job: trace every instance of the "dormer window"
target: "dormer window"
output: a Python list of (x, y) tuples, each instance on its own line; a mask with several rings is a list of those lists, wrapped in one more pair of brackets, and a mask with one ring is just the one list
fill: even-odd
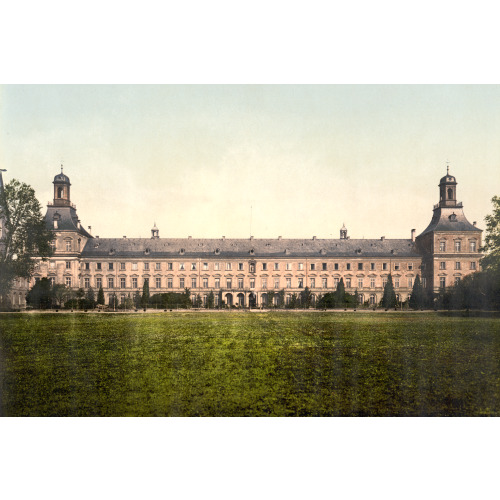
[(182, 255), (186, 254), (185, 253), (185, 249), (183, 248), (181, 248), (179, 253)]
[(220, 249), (218, 248), (216, 248), (214, 253), (216, 254), (214, 255), (219, 255), (220, 253)]
[(453, 222), (455, 222), (457, 219), (457, 217), (455, 213), (453, 213), (449, 216), (449, 220)]

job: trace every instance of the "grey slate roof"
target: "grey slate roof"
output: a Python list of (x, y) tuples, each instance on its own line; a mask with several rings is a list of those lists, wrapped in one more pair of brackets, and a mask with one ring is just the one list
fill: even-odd
[(58, 174), (54, 177), (54, 181), (52, 182), (64, 182), (70, 184), (70, 180), (69, 177), (62, 173), (59, 174)]
[(325, 257), (346, 257), (350, 258), (373, 257), (419, 257), (415, 244), (409, 239), (253, 239), (177, 239), (161, 238), (157, 239), (139, 238), (94, 238), (87, 241), (82, 253), (82, 258), (104, 258), (112, 255), (116, 258), (177, 258), (181, 257), (232, 258), (248, 258), (271, 257), (275, 258), (298, 257), (318, 258)]
[(429, 226), (418, 236), (421, 236), (432, 231), (483, 231), (469, 223), (464, 214), (462, 207), (439, 207), (434, 209), (434, 213)]
[(54, 215), (58, 214), (60, 217), (58, 221), (58, 230), (66, 230), (75, 231), (88, 238), (93, 238), (82, 226), (78, 229), (78, 217), (74, 206), (55, 206), (49, 205), (45, 217), (46, 224), (47, 228), (53, 230), (54, 226), (53, 225)]

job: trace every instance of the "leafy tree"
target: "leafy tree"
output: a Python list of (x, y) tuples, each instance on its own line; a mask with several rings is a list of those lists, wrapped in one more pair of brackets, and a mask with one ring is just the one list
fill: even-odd
[(0, 218), (5, 220), (2, 241), (0, 245), (0, 302), (8, 295), (14, 279), (19, 278), (30, 279), (38, 258), (44, 259), (52, 254), (50, 243), (53, 238), (52, 232), (47, 228), (41, 212), (41, 206), (36, 198), (34, 190), (30, 186), (13, 178), (5, 187), (0, 183)]
[(267, 307), (270, 308), (274, 307), (274, 303), (275, 291), (273, 290), (269, 290), (267, 293)]
[(195, 307), (197, 308), (201, 308), (202, 304), (202, 299), (200, 294), (197, 294), (195, 300)]
[(339, 307), (343, 306), (345, 302), (345, 286), (343, 280), (343, 278), (341, 278), (338, 285), (337, 284), (337, 289), (335, 293), (335, 304), (338, 308)]
[(355, 293), (353, 299), (354, 305), (353, 303), (354, 308), (358, 307), (360, 305), (359, 302), (359, 294), (356, 288)]
[(34, 308), (39, 309), (47, 309), (51, 307), (52, 303), (52, 294), (51, 283), (47, 278), (43, 278), (38, 281), (35, 284), (32, 288), (28, 293), (26, 299), (27, 303)]
[(317, 308), (320, 309), (330, 309), (335, 308), (336, 304), (336, 294), (331, 292), (326, 293), (320, 297), (317, 303)]
[(396, 297), (395, 293), (391, 274), (389, 274), (387, 282), (384, 288), (384, 292), (382, 302), (383, 307), (390, 308), (395, 307), (396, 303)]
[(141, 304), (141, 295), (139, 291), (138, 290), (134, 293), (133, 302), (135, 308), (139, 308)]
[(130, 293), (129, 292), (125, 299), (125, 301), (123, 305), (124, 309), (131, 309), (134, 307), (134, 303), (132, 298), (131, 297)]
[(86, 306), (91, 309), (95, 308), (96, 301), (95, 300), (95, 295), (94, 291), (92, 287), (91, 287), (87, 290), (85, 299), (86, 301)]
[(184, 295), (184, 305), (186, 308), (190, 308), (192, 305), (192, 303), (190, 297), (191, 293), (189, 288), (185, 288)]
[(409, 306), (413, 309), (421, 309), (424, 305), (424, 292), (420, 278), (420, 277), (417, 273), (413, 287), (409, 302)]
[(283, 306), (284, 308), (285, 300), (285, 290), (283, 289), (279, 291), (277, 295), (278, 297), (278, 307), (282, 308)]
[(312, 296), (310, 289), (306, 286), (304, 290), (300, 293), (300, 300), (301, 306), (307, 309), (311, 306)]
[(500, 276), (500, 197), (495, 195), (492, 199), (493, 207), (493, 213), (486, 216), (486, 233), (484, 251), (485, 249), (486, 255), (481, 260), (481, 265), (484, 271), (491, 273), (498, 277)]
[(142, 296), (141, 301), (141, 305), (143, 308), (147, 308), (149, 301), (150, 296), (149, 287), (149, 282), (150, 281), (146, 280), (144, 282)]
[(105, 303), (105, 299), (103, 289), (104, 288), (100, 287), (98, 292), (97, 303), (97, 304), (102, 305), (106, 304)]
[(84, 307), (83, 300), (83, 299), (85, 295), (85, 291), (82, 289), (84, 288), (79, 288), (76, 292), (76, 297), (78, 302), (78, 306), (80, 307)]
[(55, 302), (57, 306), (62, 307), (64, 303), (70, 299), (71, 295), (71, 291), (66, 285), (62, 284), (55, 284), (52, 288), (52, 295)]
[(294, 292), (294, 294), (291, 294), (290, 301), (287, 307), (291, 309), (294, 309), (298, 307), (298, 303), (297, 296)]

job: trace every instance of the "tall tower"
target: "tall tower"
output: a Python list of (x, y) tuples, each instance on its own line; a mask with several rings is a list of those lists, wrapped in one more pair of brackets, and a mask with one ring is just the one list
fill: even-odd
[(63, 168), (61, 164), (61, 173), (56, 175), (53, 182), (54, 186), (54, 193), (53, 206), (71, 206), (70, 197), (70, 186), (71, 186), (69, 178), (63, 173)]
[(433, 214), (430, 224), (416, 239), (417, 247), (423, 256), (421, 273), (425, 289), (429, 291), (437, 292), (441, 289), (455, 284), (467, 275), (479, 270), (479, 266), (482, 230), (469, 222), (465, 216), (462, 202), (457, 202), (456, 178), (449, 174), (449, 166), (446, 175), (440, 179), (439, 188), (439, 202), (433, 207)]

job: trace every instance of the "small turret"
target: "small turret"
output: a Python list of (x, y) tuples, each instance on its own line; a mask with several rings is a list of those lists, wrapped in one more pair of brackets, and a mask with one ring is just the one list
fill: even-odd
[(154, 224), (154, 226), (151, 230), (152, 236), (151, 234), (151, 239), (159, 239), (159, 230), (156, 225), (156, 221)]
[(340, 239), (347, 239), (347, 228), (345, 227), (345, 223), (343, 223), (343, 225), (341, 229), (340, 230)]
[(70, 197), (70, 182), (69, 178), (63, 172), (63, 167), (61, 164), (61, 173), (55, 176), (53, 181), (54, 187), (54, 198), (53, 202), (54, 206), (71, 206)]

